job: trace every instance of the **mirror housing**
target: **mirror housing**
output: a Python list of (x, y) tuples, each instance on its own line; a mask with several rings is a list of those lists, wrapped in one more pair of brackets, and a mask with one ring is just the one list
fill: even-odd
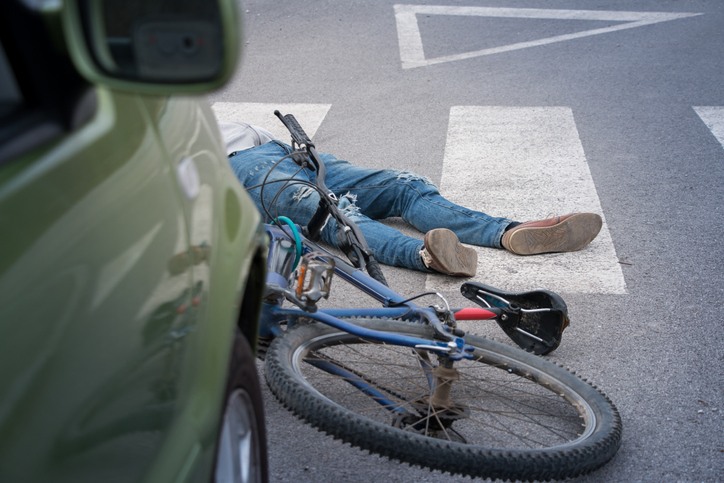
[(62, 14), (63, 27), (69, 52), (78, 71), (91, 82), (115, 89), (147, 94), (164, 95), (183, 93), (201, 93), (210, 91), (223, 85), (233, 73), (238, 59), (241, 34), (240, 19), (235, 0), (177, 0), (173, 1), (153, 0), (64, 0)]

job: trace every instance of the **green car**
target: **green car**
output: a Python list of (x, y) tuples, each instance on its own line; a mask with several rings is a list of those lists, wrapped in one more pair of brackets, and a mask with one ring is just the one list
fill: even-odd
[(223, 85), (235, 68), (240, 35), (235, 0), (1, 0), (0, 5), (0, 482), (117, 482), (266, 481), (265, 427), (254, 355), (267, 246), (258, 213), (230, 169), (213, 114), (201, 95)]

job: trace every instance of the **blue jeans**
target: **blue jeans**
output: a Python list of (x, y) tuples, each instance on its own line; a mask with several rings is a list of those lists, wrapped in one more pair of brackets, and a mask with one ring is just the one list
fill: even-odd
[[(436, 228), (447, 228), (453, 231), (463, 243), (480, 246), (500, 248), (500, 240), (511, 219), (492, 217), (484, 213), (468, 209), (448, 201), (428, 179), (408, 172), (361, 168), (327, 154), (319, 154), (327, 170), (326, 186), (340, 197), (340, 209), (361, 228), (373, 255), (380, 263), (428, 272), (420, 257), (423, 242), (377, 221), (384, 218), (399, 217), (423, 233)], [(231, 167), (254, 201), (267, 222), (277, 216), (286, 216), (298, 224), (305, 225), (316, 211), (319, 199), (318, 193), (304, 182), (314, 182), (316, 172), (302, 169), (290, 159), (285, 159), (270, 173), (273, 164), (293, 150), (287, 145), (276, 140), (256, 147), (234, 153), (230, 157)], [(330, 220), (322, 231), (322, 241), (336, 247), (336, 222)]]

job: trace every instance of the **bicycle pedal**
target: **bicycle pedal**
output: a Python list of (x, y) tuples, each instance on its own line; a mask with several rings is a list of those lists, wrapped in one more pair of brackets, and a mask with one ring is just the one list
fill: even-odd
[(296, 272), (294, 284), (294, 293), (297, 299), (307, 304), (314, 304), (321, 299), (329, 297), (335, 264), (333, 259), (327, 257), (323, 254), (318, 252), (313, 252), (304, 255)]

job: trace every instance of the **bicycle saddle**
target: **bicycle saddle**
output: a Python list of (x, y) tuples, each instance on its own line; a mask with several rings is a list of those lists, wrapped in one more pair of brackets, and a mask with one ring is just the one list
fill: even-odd
[(544, 355), (556, 349), (560, 344), (563, 332), (569, 324), (566, 304), (558, 294), (545, 290), (540, 289), (532, 291), (517, 293), (506, 292), (477, 282), (466, 282), (460, 288), (462, 295), (483, 307), (500, 313), (495, 319), (502, 329), (514, 342), (527, 351), (540, 355)]

